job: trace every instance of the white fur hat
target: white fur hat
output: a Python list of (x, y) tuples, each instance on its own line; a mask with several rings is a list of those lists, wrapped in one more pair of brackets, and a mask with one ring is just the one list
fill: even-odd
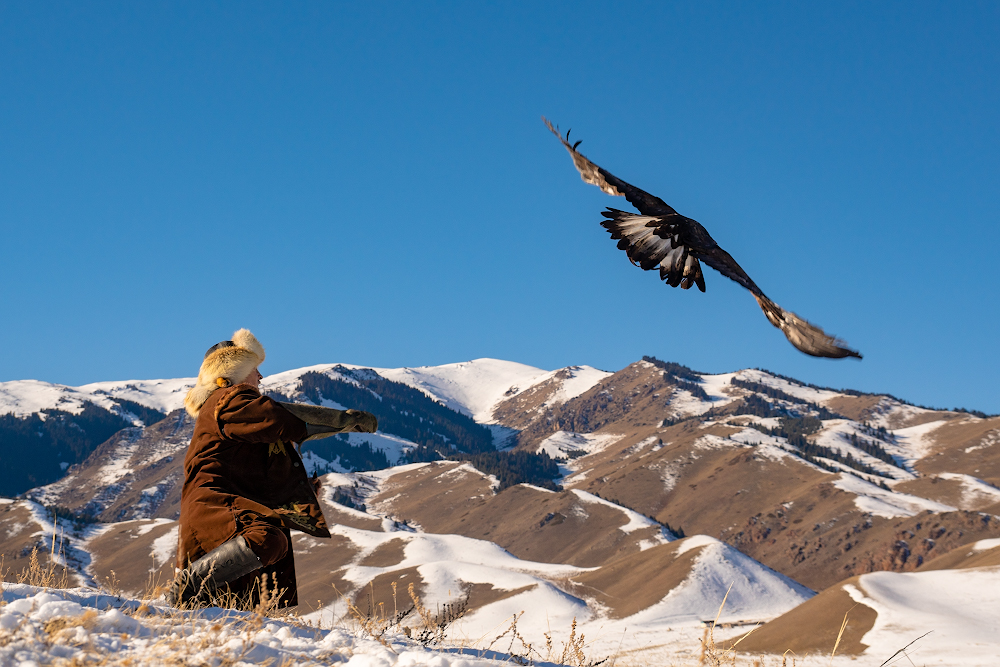
[(188, 413), (196, 418), (200, 409), (216, 389), (233, 385), (240, 382), (249, 376), (251, 372), (265, 360), (265, 351), (262, 345), (248, 329), (240, 329), (234, 333), (231, 340), (218, 343), (207, 351), (201, 366), (196, 384), (186, 395), (184, 403)]

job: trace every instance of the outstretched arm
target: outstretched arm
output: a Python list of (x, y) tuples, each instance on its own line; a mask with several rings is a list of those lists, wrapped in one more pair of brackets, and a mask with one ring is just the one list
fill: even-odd
[(325, 407), (302, 404), (280, 402), (281, 406), (306, 423), (307, 431), (307, 440), (323, 438), (336, 433), (349, 432), (364, 432), (373, 433), (377, 430), (378, 424), (377, 418), (370, 413), (356, 410), (348, 410), (344, 411)]

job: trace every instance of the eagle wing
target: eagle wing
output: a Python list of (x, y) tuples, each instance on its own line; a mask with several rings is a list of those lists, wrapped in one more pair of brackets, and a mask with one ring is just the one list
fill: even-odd
[(623, 196), (640, 211), (640, 215), (611, 208), (601, 213), (608, 218), (600, 223), (611, 233), (612, 239), (618, 240), (618, 248), (624, 250), (632, 263), (644, 270), (650, 270), (659, 267), (660, 276), (669, 286), (687, 289), (696, 284), (704, 293), (705, 283), (698, 259), (681, 239), (682, 228), (690, 221), (660, 199), (620, 179), (592, 162), (576, 150), (580, 142), (569, 144), (569, 131), (564, 138), (548, 120), (543, 118), (545, 123), (567, 149), (584, 182), (598, 186), (605, 193), (615, 196)]
[(687, 289), (696, 284), (703, 293), (705, 285), (699, 259), (751, 292), (771, 324), (780, 329), (792, 345), (808, 355), (828, 358), (861, 357), (860, 353), (847, 347), (843, 341), (827, 334), (819, 327), (782, 308), (768, 298), (730, 254), (720, 247), (699, 222), (681, 215), (660, 199), (618, 178), (589, 160), (576, 150), (579, 142), (569, 144), (569, 130), (564, 137), (544, 116), (543, 121), (569, 152), (584, 182), (595, 185), (607, 194), (623, 197), (639, 210), (640, 215), (611, 208), (601, 213), (607, 218), (601, 223), (618, 242), (618, 248), (624, 250), (632, 263), (647, 271), (659, 266), (661, 279), (671, 286)]
[(810, 356), (830, 358), (854, 357), (859, 359), (863, 356), (856, 351), (847, 347), (845, 342), (824, 332), (822, 328), (809, 322), (792, 312), (785, 310), (767, 297), (732, 257), (722, 247), (716, 246), (705, 252), (699, 254), (699, 258), (706, 264), (749, 290), (772, 325), (779, 328), (793, 346)]
[(560, 133), (544, 116), (543, 120), (549, 129), (561, 142), (570, 154), (584, 182), (595, 185), (607, 194), (615, 196), (623, 196), (644, 215), (658, 216), (663, 215), (677, 215), (676, 211), (660, 199), (618, 178), (595, 164), (578, 152), (576, 148), (581, 142), (577, 142), (571, 145), (568, 140), (569, 130), (564, 138)]

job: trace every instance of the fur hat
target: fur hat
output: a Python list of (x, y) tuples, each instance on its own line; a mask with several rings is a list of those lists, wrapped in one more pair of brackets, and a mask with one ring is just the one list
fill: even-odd
[(221, 342), (211, 347), (206, 353), (200, 369), (196, 384), (186, 395), (184, 403), (188, 413), (196, 418), (200, 409), (216, 389), (227, 387), (240, 382), (249, 376), (251, 372), (265, 360), (265, 349), (248, 329), (240, 329), (234, 333), (231, 340)]

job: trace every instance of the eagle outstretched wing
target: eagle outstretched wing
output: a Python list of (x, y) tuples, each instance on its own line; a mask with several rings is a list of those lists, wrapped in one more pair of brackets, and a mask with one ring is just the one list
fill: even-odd
[(607, 219), (601, 222), (632, 262), (644, 270), (659, 268), (660, 278), (672, 287), (687, 289), (696, 284), (702, 293), (706, 289), (700, 263), (705, 263), (750, 291), (772, 325), (780, 329), (793, 346), (811, 356), (832, 358), (861, 357), (860, 353), (847, 347), (843, 341), (827, 334), (819, 327), (782, 308), (767, 297), (727, 251), (721, 248), (701, 224), (680, 214), (660, 199), (620, 179), (592, 162), (576, 150), (579, 142), (569, 143), (569, 132), (564, 136), (543, 116), (544, 123), (559, 139), (570, 154), (582, 180), (613, 196), (622, 196), (639, 210), (639, 214), (609, 208), (601, 214)]

